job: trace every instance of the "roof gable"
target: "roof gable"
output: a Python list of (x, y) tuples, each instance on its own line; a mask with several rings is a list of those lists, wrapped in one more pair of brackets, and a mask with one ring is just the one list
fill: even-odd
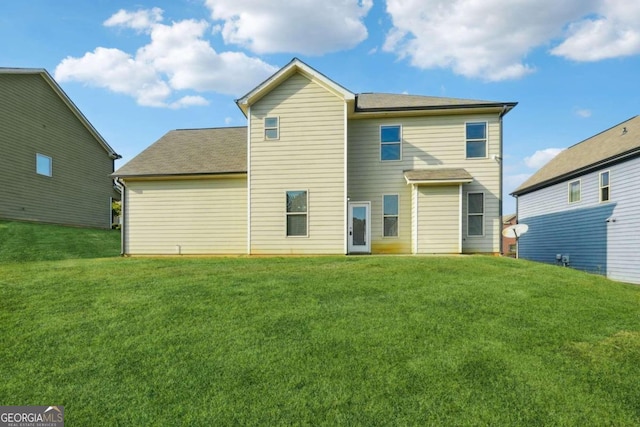
[(270, 77), (248, 93), (235, 102), (247, 117), (249, 107), (255, 103), (294, 74), (298, 72), (326, 89), (332, 93), (348, 102), (355, 100), (355, 94), (340, 85), (306, 64), (297, 58), (294, 59)]
[(113, 176), (124, 177), (150, 177), (247, 173), (247, 127), (227, 127), (229, 128), (187, 129), (172, 130), (116, 171)]
[(46, 69), (28, 68), (0, 68), (0, 74), (14, 74), (35, 75), (39, 75), (45, 80), (55, 93), (89, 132), (105, 150), (112, 159), (117, 159), (121, 158), (93, 126), (63, 90), (48, 72)]
[(558, 182), (573, 176), (584, 173), (593, 168), (633, 155), (640, 154), (640, 116), (635, 116), (570, 147), (560, 153), (535, 173), (511, 194), (516, 195), (523, 194)]

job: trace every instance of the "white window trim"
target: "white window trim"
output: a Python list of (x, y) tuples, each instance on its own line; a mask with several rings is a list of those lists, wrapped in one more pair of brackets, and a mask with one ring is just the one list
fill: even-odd
[[(280, 134), (279, 128), (280, 126), (280, 117), (278, 116), (266, 116), (263, 120), (264, 135), (264, 140), (279, 140)], [(267, 119), (276, 119), (277, 121), (277, 126), (273, 127), (267, 127), (266, 124)], [(275, 128), (277, 135), (275, 138), (268, 138), (267, 135), (267, 130), (270, 130)]]
[[(465, 159), (469, 160), (484, 159), (489, 158), (489, 126), (488, 121), (478, 120), (472, 121), (465, 121), (464, 132), (464, 147)], [(467, 124), (475, 124), (478, 123), (485, 123), (485, 139), (484, 137), (485, 145), (485, 157), (467, 157), (467, 143), (470, 141), (474, 142), (482, 141), (479, 139), (467, 139)]]
[[(391, 193), (387, 194), (382, 194), (382, 235), (383, 239), (398, 239), (400, 235), (400, 194), (396, 193)], [(396, 196), (398, 203), (398, 215), (385, 215), (384, 210), (384, 202), (385, 196)], [(387, 217), (397, 217), (397, 235), (393, 236), (385, 236), (384, 219)]]
[[(39, 175), (48, 177), (52, 177), (52, 169), (53, 167), (52, 162), (52, 158), (43, 154), (40, 153), (36, 153), (36, 173)], [(38, 159), (41, 157), (47, 159), (49, 163), (49, 173), (41, 173), (38, 169)]]
[[(581, 179), (575, 179), (577, 180), (572, 180), (568, 182), (567, 189), (567, 200), (568, 204), (572, 204), (581, 202), (581, 196), (582, 192), (581, 185)], [(577, 181), (579, 188), (578, 200), (572, 201), (571, 198), (571, 184), (576, 183)]]
[[(402, 124), (384, 124), (379, 126), (379, 158), (380, 162), (397, 162), (402, 161), (403, 157), (403, 128)], [(382, 143), (382, 127), (400, 127), (400, 137), (399, 142), (388, 142)], [(399, 144), (400, 148), (400, 154), (399, 159), (387, 160), (382, 160), (382, 145), (390, 145), (392, 144)]]
[[(474, 238), (480, 238), (485, 237), (486, 227), (485, 228), (486, 202), (486, 197), (485, 192), (480, 191), (472, 192), (467, 192), (467, 202), (466, 206), (467, 218), (467, 237)], [(477, 213), (469, 213), (469, 196), (473, 194), (482, 194), (483, 210), (481, 214)], [(482, 216), (482, 234), (474, 235), (469, 234), (470, 227), (469, 226), (469, 220), (470, 216)]]
[[(607, 171), (601, 171), (599, 174), (598, 180), (599, 194), (599, 202), (602, 203), (606, 203), (610, 201), (611, 201), (611, 175), (610, 170), (605, 170)], [(602, 175), (604, 174), (607, 173), (608, 175), (608, 184), (605, 186), (602, 185)], [(603, 201), (602, 196), (602, 191), (604, 188), (608, 188), (608, 199)]]
[[(308, 238), (309, 236), (309, 193), (308, 189), (296, 189), (294, 190), (285, 190), (284, 197), (285, 204), (284, 229), (284, 233), (286, 238)], [(287, 212), (287, 204), (286, 206), (287, 194), (289, 192), (305, 192), (307, 198), (306, 202), (307, 206), (307, 210), (304, 212)], [(306, 215), (306, 235), (297, 235), (291, 236), (287, 234), (287, 220), (289, 215)]]

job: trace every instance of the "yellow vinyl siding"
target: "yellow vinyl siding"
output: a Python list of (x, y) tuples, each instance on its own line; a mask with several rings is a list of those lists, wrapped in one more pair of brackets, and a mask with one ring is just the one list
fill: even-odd
[(460, 239), (459, 235), (460, 225), (459, 205), (460, 199), (459, 186), (420, 186), (416, 188), (418, 214), (420, 218), (416, 229), (417, 244), (416, 253), (432, 253), (451, 254), (460, 252)]
[[(344, 114), (344, 101), (320, 85), (299, 74), (295, 74), (250, 107), (250, 128), (251, 250), (252, 254), (329, 254), (343, 253), (345, 238), (344, 227), (346, 203), (344, 196)], [(287, 237), (285, 195), (287, 190), (306, 190), (308, 206), (308, 237)], [(264, 140), (264, 117), (279, 117), (279, 140)]]
[(183, 180), (142, 181), (126, 181), (125, 216), (125, 253), (130, 254), (161, 254), (165, 255), (214, 254), (246, 254), (247, 182), (244, 178), (187, 179)]
[[(500, 179), (500, 165), (492, 156), (500, 156), (500, 122), (497, 115), (463, 115), (353, 119), (349, 120), (348, 141), (349, 146), (348, 159), (348, 195), (352, 201), (372, 201), (372, 253), (391, 252), (409, 254), (412, 250), (412, 218), (412, 190), (403, 177), (403, 171), (430, 167), (465, 168), (474, 178), (474, 182), (463, 185), (462, 251), (467, 252), (499, 253), (500, 238), (499, 201)], [(485, 237), (466, 237), (466, 193), (482, 190), (485, 194)], [(381, 195), (400, 193), (400, 234), (397, 241), (392, 244), (382, 237)], [(487, 158), (477, 159), (466, 159), (465, 125), (466, 121), (488, 121), (488, 137)], [(380, 162), (380, 125), (402, 124), (402, 161)], [(423, 212), (419, 212), (417, 221), (423, 221)], [(458, 209), (451, 216), (459, 215)]]

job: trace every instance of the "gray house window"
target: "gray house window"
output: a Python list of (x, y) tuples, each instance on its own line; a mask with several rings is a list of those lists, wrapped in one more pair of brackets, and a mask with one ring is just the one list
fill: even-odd
[(580, 201), (581, 199), (581, 184), (580, 180), (577, 180), (569, 182), (568, 186), (569, 196), (568, 194), (569, 203), (575, 203)]
[(52, 158), (38, 153), (36, 155), (36, 170), (37, 174), (52, 177)]
[(291, 237), (306, 237), (308, 234), (307, 227), (308, 229), (308, 214), (307, 191), (286, 191), (286, 236)]
[(401, 146), (402, 134), (400, 125), (393, 125), (389, 126), (380, 126), (380, 142), (381, 146), (380, 151), (382, 161), (386, 161), (401, 160), (401, 155), (402, 151)]
[(468, 224), (467, 232), (468, 236), (484, 236), (484, 193), (468, 193), (468, 219), (467, 226)]
[(600, 173), (599, 181), (600, 193), (600, 201), (605, 202), (610, 200), (610, 175), (609, 171), (605, 171)]
[(279, 117), (266, 117), (264, 121), (265, 140), (279, 139)]
[(487, 158), (487, 122), (468, 122), (466, 125), (466, 158)]
[(383, 195), (383, 237), (398, 237), (399, 207), (399, 195)]

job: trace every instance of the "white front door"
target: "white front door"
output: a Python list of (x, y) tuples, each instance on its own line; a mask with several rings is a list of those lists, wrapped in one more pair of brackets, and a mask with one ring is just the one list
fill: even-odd
[(348, 253), (371, 253), (370, 240), (370, 202), (350, 202), (349, 205), (348, 240)]

